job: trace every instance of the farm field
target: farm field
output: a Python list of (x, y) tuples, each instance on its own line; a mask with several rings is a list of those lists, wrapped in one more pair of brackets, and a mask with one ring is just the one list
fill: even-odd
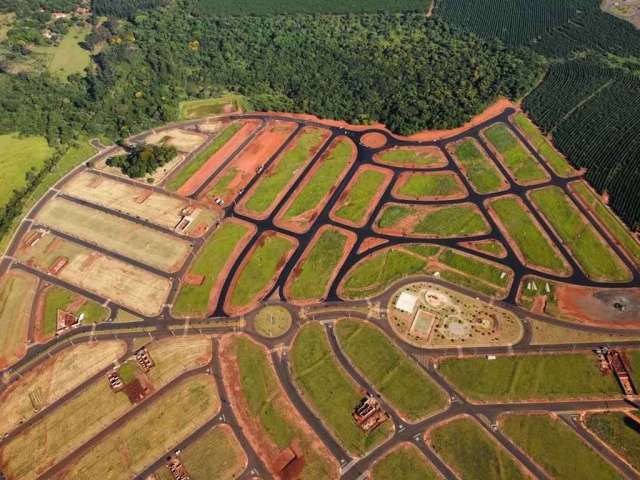
[(10, 365), (26, 353), (26, 344), (29, 332), (28, 331), (33, 301), (39, 281), (37, 277), (20, 271), (11, 271), (0, 278), (0, 327), (3, 333), (0, 337), (0, 366)]
[(435, 472), (433, 468), (416, 447), (408, 443), (403, 443), (386, 455), (375, 464), (371, 471), (372, 480), (394, 480), (400, 478), (407, 480), (438, 480), (439, 476)]
[(586, 419), (586, 424), (587, 428), (597, 435), (600, 439), (606, 443), (618, 454), (622, 457), (638, 471), (640, 468), (640, 445), (638, 442), (638, 430), (639, 426), (637, 417), (632, 416), (622, 412), (602, 412), (588, 415)]
[(379, 163), (390, 166), (406, 168), (420, 168), (424, 169), (435, 168), (440, 168), (447, 165), (447, 161), (441, 150), (435, 147), (401, 147), (384, 150), (378, 153), (374, 156), (374, 160)]
[(431, 201), (454, 200), (458, 200), (467, 197), (468, 193), (460, 180), (454, 172), (433, 172), (429, 173), (423, 172), (415, 173), (403, 172), (394, 185), (393, 190), (393, 194), (396, 198), (408, 200), (427, 200)]
[(506, 190), (509, 185), (507, 181), (490, 158), (486, 154), (478, 142), (470, 138), (448, 145), (448, 149), (461, 171), (466, 177), (476, 192), (480, 194), (486, 194)]
[(81, 44), (90, 32), (90, 29), (85, 27), (72, 26), (69, 30), (63, 37), (59, 44), (55, 46), (50, 46), (36, 47), (33, 52), (39, 56), (43, 56), (49, 72), (60, 79), (65, 80), (71, 75), (76, 74), (83, 74), (85, 68), (89, 67), (91, 63), (91, 52), (82, 48)]

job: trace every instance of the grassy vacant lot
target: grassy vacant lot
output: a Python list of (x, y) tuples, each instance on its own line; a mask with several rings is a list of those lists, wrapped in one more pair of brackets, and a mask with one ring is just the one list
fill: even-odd
[(601, 374), (594, 356), (589, 353), (573, 353), (571, 354), (560, 354), (500, 356), (494, 360), (488, 360), (484, 357), (456, 358), (449, 358), (442, 361), (439, 370), (451, 383), (455, 385), (469, 398), (475, 401), (519, 401), (537, 399), (555, 400), (577, 398), (597, 398), (619, 396), (621, 391), (614, 376)]
[(38, 283), (37, 277), (20, 271), (11, 271), (0, 278), (0, 333), (0, 366), (7, 366), (17, 360), (21, 355), (27, 341), (29, 321), (34, 297)]
[(353, 364), (388, 402), (405, 418), (411, 421), (416, 421), (444, 408), (446, 404), (446, 397), (436, 384), (410, 359), (406, 356), (377, 328), (358, 321), (342, 320), (337, 323), (336, 333), (342, 349)]
[(517, 182), (526, 184), (540, 182), (548, 178), (547, 174), (543, 168), (532, 154), (525, 148), (508, 128), (503, 124), (497, 124), (486, 129), (484, 133), (487, 139), (497, 151), (502, 158), (505, 166), (509, 171)]
[(362, 0), (346, 2), (337, 0), (328, 0), (321, 2), (310, 0), (258, 0), (198, 0), (197, 5), (198, 10), (204, 14), (211, 15), (265, 15), (298, 13), (317, 14), (337, 14), (411, 11), (416, 12), (427, 12), (429, 1), (421, 0)]
[(371, 471), (371, 476), (372, 480), (439, 480), (440, 478), (435, 472), (433, 467), (416, 447), (408, 442), (400, 445), (385, 456), (374, 465)]
[(287, 149), (284, 155), (280, 157), (259, 180), (251, 192), (244, 206), (247, 210), (257, 213), (263, 213), (271, 207), (276, 199), (307, 163), (326, 138), (328, 131), (319, 128), (307, 127), (300, 136), (294, 140), (294, 145)]
[(320, 167), (309, 175), (312, 175), (304, 186), (295, 193), (295, 197), (284, 215), (284, 219), (291, 219), (313, 210), (336, 185), (338, 180), (348, 166), (355, 148), (354, 144), (349, 139), (343, 138), (338, 140), (320, 160)]
[(586, 423), (588, 428), (592, 431), (628, 462), (637, 470), (640, 470), (640, 423), (635, 419), (622, 412), (605, 412), (588, 415)]
[(463, 273), (470, 275), (474, 278), (490, 284), (500, 288), (505, 288), (509, 283), (511, 275), (508, 269), (498, 265), (476, 257), (471, 257), (470, 255), (458, 253), (450, 249), (446, 249), (438, 257), (439, 261), (452, 268)]
[(370, 209), (372, 200), (385, 181), (385, 176), (382, 172), (370, 169), (361, 169), (347, 187), (346, 194), (339, 201), (334, 211), (334, 215), (351, 223), (360, 226), (366, 221), (365, 215)]
[(475, 480), (505, 480), (526, 479), (527, 477), (511, 455), (500, 446), (489, 435), (476, 421), (468, 417), (459, 417), (440, 426), (436, 426), (430, 432), (429, 442), (436, 452), (448, 464), (464, 479)]
[(292, 319), (291, 315), (287, 309), (281, 306), (268, 306), (261, 309), (256, 315), (254, 325), (257, 332), (260, 335), (267, 338), (275, 338), (285, 334), (290, 328), (292, 323)]
[(202, 247), (189, 270), (189, 274), (204, 275), (205, 279), (201, 285), (194, 285), (182, 284), (173, 306), (173, 313), (179, 317), (202, 316), (208, 313), (208, 306), (212, 288), (229, 262), (233, 261), (232, 253), (236, 247), (251, 230), (248, 225), (227, 221), (218, 228)]
[(391, 428), (388, 422), (380, 426), (368, 435), (358, 427), (351, 416), (352, 411), (361, 401), (363, 394), (339, 365), (333, 354), (322, 325), (315, 323), (305, 325), (299, 332), (292, 347), (290, 358), (294, 380), (302, 391), (305, 399), (319, 415), (341, 444), (349, 451), (358, 455), (362, 455), (382, 442), (391, 434)]
[(256, 247), (250, 255), (249, 259), (243, 266), (233, 287), (231, 298), (231, 305), (238, 307), (243, 307), (256, 300), (257, 295), (270, 284), (275, 281), (278, 271), (283, 267), (286, 258), (294, 247), (292, 240), (277, 234), (266, 233), (259, 239)]
[(91, 449), (66, 470), (61, 478), (78, 479), (113, 478), (133, 478), (149, 464), (168, 451), (178, 442), (186, 437), (218, 412), (220, 403), (211, 375), (201, 374), (183, 382), (166, 392), (151, 405), (140, 410), (123, 425), (119, 427)]
[(464, 245), (470, 248), (495, 256), (500, 258), (505, 256), (506, 252), (505, 248), (501, 242), (497, 240), (490, 239), (488, 240), (481, 240), (473, 242), (469, 242)]
[(551, 143), (531, 121), (527, 117), (524, 113), (518, 113), (513, 117), (514, 123), (518, 126), (528, 139), (531, 144), (548, 163), (556, 174), (562, 177), (570, 177), (577, 173), (563, 156), (558, 153)]
[(347, 242), (347, 237), (344, 232), (333, 228), (326, 228), (321, 231), (318, 238), (312, 246), (310, 251), (304, 251), (303, 260), (296, 267), (292, 276), (289, 290), (292, 300), (307, 300), (323, 298), (335, 271), (343, 256), (343, 252)]
[(543, 232), (542, 228), (518, 198), (513, 196), (508, 196), (493, 200), (489, 204), (506, 230), (506, 234), (511, 237), (526, 262), (534, 267), (539, 267), (561, 275), (569, 273), (569, 267), (552, 246), (549, 240)]
[(30, 171), (40, 171), (47, 159), (53, 154), (53, 150), (49, 147), (44, 137), (21, 137), (16, 134), (0, 135), (0, 170), (2, 173), (2, 182), (0, 182), (0, 208), (6, 205), (11, 198), (14, 190), (20, 190), (26, 186), (26, 180), (25, 175)]
[(211, 361), (212, 353), (212, 343), (210, 337), (198, 335), (189, 335), (187, 336), (173, 336), (152, 342), (147, 347), (150, 355), (155, 362), (155, 366), (147, 375), (154, 386), (158, 388), (176, 378), (185, 371), (190, 370), (207, 365)]
[(571, 184), (571, 188), (577, 195), (590, 209), (611, 234), (623, 247), (632, 257), (636, 264), (640, 266), (640, 242), (633, 236), (625, 225), (616, 216), (597, 196), (582, 180)]
[(442, 166), (447, 163), (440, 151), (436, 148), (432, 149), (408, 148), (395, 148), (384, 151), (376, 155), (376, 160), (382, 163), (399, 167), (411, 167), (420, 168)]
[(629, 281), (631, 274), (594, 228), (587, 221), (577, 208), (559, 187), (546, 187), (530, 193), (531, 199), (540, 210), (560, 237), (566, 244), (587, 276), (595, 280), (606, 281)]
[[(48, 337), (55, 333), (57, 325), (57, 310), (69, 310), (70, 305), (79, 299), (78, 295), (64, 288), (56, 286), (51, 286), (46, 290), (44, 304), (43, 329), (43, 334)], [(96, 302), (84, 298), (84, 301), (80, 307), (71, 310), (78, 318), (84, 314), (82, 324), (91, 324), (100, 322), (105, 320), (109, 314), (109, 310)]]
[(185, 120), (201, 118), (206, 116), (226, 113), (225, 109), (229, 106), (235, 111), (239, 109), (246, 111), (250, 110), (249, 104), (246, 98), (241, 95), (235, 94), (227, 94), (222, 96), (213, 98), (187, 101), (180, 102), (179, 107), (179, 114), (180, 118)]
[(80, 44), (91, 31), (91, 27), (84, 27), (72, 26), (62, 39), (59, 44), (55, 46), (36, 47), (33, 53), (45, 56), (48, 70), (53, 75), (65, 81), (71, 74), (82, 74), (85, 68), (91, 64), (90, 52), (82, 48)]
[(455, 173), (451, 172), (415, 172), (407, 175), (403, 175), (394, 187), (394, 193), (403, 198), (419, 200), (427, 200), (431, 198), (445, 198), (450, 197), (459, 198), (465, 196), (465, 190)]
[(491, 159), (490, 159), (482, 152), (481, 147), (477, 144), (475, 140), (468, 139), (454, 145), (452, 150), (455, 157), (461, 166), (461, 169), (473, 187), (478, 193), (483, 194), (499, 191), (503, 189), (506, 185), (506, 181)]
[(333, 471), (332, 467), (328, 462), (315, 448), (313, 444), (314, 438), (300, 428), (300, 419), (292, 418), (291, 407), (286, 398), (273, 369), (263, 348), (245, 337), (238, 337), (233, 339), (239, 372), (240, 386), (250, 414), (257, 420), (264, 433), (279, 450), (290, 446), (293, 441), (297, 439), (301, 444), (305, 458), (303, 477), (319, 479), (330, 478)]
[(592, 480), (610, 480), (622, 478), (617, 471), (579, 438), (562, 420), (545, 415), (508, 415), (502, 420), (503, 431), (554, 479), (561, 480), (587, 479)]
[(196, 173), (203, 164), (217, 152), (235, 135), (242, 125), (239, 121), (225, 127), (212, 142), (199, 153), (184, 166), (180, 169), (178, 173), (167, 181), (166, 188), (171, 191), (176, 191), (192, 176)]

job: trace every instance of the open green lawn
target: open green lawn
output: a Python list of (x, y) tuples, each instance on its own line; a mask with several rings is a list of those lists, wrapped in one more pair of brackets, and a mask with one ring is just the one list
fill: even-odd
[(376, 223), (381, 228), (388, 228), (396, 226), (400, 221), (412, 215), (416, 215), (416, 210), (410, 206), (391, 204), (383, 207), (383, 210)]
[(556, 174), (562, 177), (570, 177), (577, 173), (563, 156), (558, 153), (551, 143), (533, 123), (527, 117), (524, 113), (516, 113), (513, 118), (515, 123), (522, 131), (528, 139), (531, 144), (548, 163)]
[(547, 415), (509, 415), (503, 419), (503, 431), (531, 457), (539, 465), (553, 478), (557, 480), (574, 480), (578, 479), (601, 480), (613, 480), (622, 478), (617, 471), (579, 438), (562, 420), (553, 418)]
[(173, 177), (166, 183), (166, 188), (171, 191), (176, 191), (192, 176), (199, 170), (202, 165), (206, 163), (208, 159), (212, 156), (224, 146), (243, 125), (239, 122), (235, 122), (225, 127), (212, 142), (192, 159)]
[(604, 412), (588, 415), (586, 423), (587, 427), (597, 435), (602, 440), (634, 467), (636, 470), (640, 470), (640, 423), (635, 419), (622, 412)]
[(628, 281), (632, 275), (593, 227), (587, 221), (572, 202), (559, 187), (554, 186), (532, 191), (530, 195), (533, 202), (541, 211), (557, 233), (567, 245), (583, 270), (592, 279), (604, 281)]
[(624, 224), (615, 215), (596, 195), (583, 181), (571, 183), (571, 188), (582, 201), (591, 208), (595, 215), (604, 225), (612, 235), (624, 248), (632, 257), (636, 264), (640, 266), (640, 242), (635, 238)]
[(314, 209), (335, 186), (337, 181), (343, 173), (350, 161), (355, 148), (354, 144), (346, 138), (338, 139), (336, 144), (330, 147), (329, 153), (324, 155), (319, 161), (321, 162), (320, 167), (313, 173), (311, 173), (312, 177), (308, 181), (301, 189), (297, 191), (295, 198), (287, 210), (284, 215), (284, 219), (290, 219), (306, 213)]
[(461, 254), (449, 249), (445, 249), (438, 257), (439, 261), (446, 265), (459, 271), (470, 275), (478, 279), (493, 285), (504, 288), (508, 285), (510, 278), (509, 271), (505, 268), (476, 257), (476, 259), (466, 254)]
[(325, 294), (335, 270), (343, 256), (343, 250), (348, 242), (345, 234), (333, 228), (322, 230), (318, 239), (308, 252), (303, 253), (304, 260), (295, 268), (290, 285), (289, 291), (292, 299), (300, 300), (321, 299)]
[(226, 222), (221, 225), (203, 245), (189, 271), (190, 274), (205, 275), (203, 285), (192, 285), (182, 284), (173, 306), (173, 313), (178, 316), (205, 316), (208, 312), (208, 305), (212, 286), (229, 261), (233, 261), (231, 255), (237, 245), (249, 232), (249, 226), (233, 222)]
[(500, 154), (506, 167), (513, 176), (516, 181), (523, 183), (533, 183), (543, 181), (549, 177), (543, 168), (536, 159), (518, 140), (505, 124), (497, 124), (488, 128), (484, 132), (487, 139)]
[(231, 306), (242, 307), (251, 303), (262, 290), (274, 280), (278, 270), (282, 267), (286, 257), (294, 247), (293, 242), (289, 239), (276, 234), (266, 233), (258, 241), (258, 246), (253, 250), (249, 259), (243, 266), (233, 290), (231, 297)]
[(228, 194), (230, 190), (230, 186), (232, 182), (237, 176), (239, 174), (239, 170), (235, 167), (230, 167), (218, 178), (212, 188), (207, 192), (207, 196), (212, 198), (217, 197), (224, 196)]
[(371, 471), (371, 480), (439, 480), (440, 478), (431, 465), (418, 449), (418, 448), (409, 443), (405, 443), (396, 448), (386, 455), (375, 464)]
[(419, 167), (428, 167), (438, 165), (445, 163), (442, 156), (431, 151), (422, 149), (400, 148), (395, 148), (381, 152), (375, 158), (382, 163), (388, 164), (394, 166), (402, 167), (412, 166)]
[(429, 197), (447, 197), (464, 195), (464, 189), (453, 172), (441, 172), (435, 173), (415, 172), (408, 175), (405, 179), (395, 186), (395, 190), (401, 197), (414, 199), (418, 200), (429, 199)]
[(225, 113), (225, 108), (230, 105), (234, 111), (241, 109), (244, 111), (250, 111), (250, 106), (246, 98), (241, 95), (235, 94), (226, 94), (219, 97), (204, 99), (185, 101), (179, 103), (179, 111), (180, 119), (196, 119), (211, 115), (217, 115)]
[(570, 272), (569, 268), (543, 233), (542, 228), (527, 210), (518, 198), (510, 196), (496, 199), (491, 201), (490, 205), (505, 228), (507, 233), (514, 241), (527, 263), (535, 267), (540, 267), (562, 275)]
[(37, 172), (41, 170), (44, 165), (46, 160), (53, 154), (53, 150), (48, 145), (44, 137), (21, 137), (14, 133), (10, 134), (0, 135), (0, 170), (2, 173), (2, 180), (0, 183), (0, 208), (4, 207), (13, 195), (13, 191), (21, 189), (26, 185), (26, 174), (31, 170)]
[(408, 207), (397, 205), (386, 205), (377, 221), (379, 228), (403, 228), (398, 226), (401, 220), (411, 216), (417, 216), (409, 233), (439, 237), (469, 236), (486, 233), (491, 229), (485, 219), (475, 206), (467, 205), (457, 205), (432, 207), (423, 210), (417, 207)]
[(337, 323), (336, 333), (342, 349), (353, 364), (386, 400), (405, 418), (411, 421), (415, 421), (444, 408), (447, 402), (444, 394), (439, 388), (412, 360), (407, 357), (377, 328), (360, 321), (342, 320)]
[(436, 452), (448, 464), (465, 480), (503, 480), (526, 479), (527, 477), (511, 455), (497, 444), (481, 426), (473, 419), (466, 417), (461, 417), (434, 428), (430, 433), (430, 444)]
[(236, 355), (240, 381), (240, 387), (250, 413), (262, 427), (264, 433), (278, 449), (288, 448), (295, 439), (300, 442), (306, 459), (302, 477), (318, 479), (329, 478), (333, 472), (331, 466), (315, 449), (312, 443), (314, 438), (300, 429), (300, 425), (293, 421), (290, 414), (287, 410), (290, 406), (287, 401), (272, 366), (264, 349), (246, 337), (240, 336), (233, 339), (233, 345)]
[(46, 56), (47, 60), (47, 68), (51, 74), (61, 79), (66, 80), (71, 74), (82, 74), (91, 62), (90, 52), (82, 48), (80, 45), (91, 31), (91, 27), (84, 27), (72, 26), (62, 39), (58, 45), (53, 46), (35, 47), (34, 53)]
[[(52, 286), (47, 289), (44, 304), (43, 332), (45, 336), (50, 336), (55, 333), (57, 324), (57, 310), (67, 310), (71, 303), (79, 296), (66, 289), (56, 286)], [(78, 317), (84, 315), (81, 324), (91, 324), (100, 322), (106, 320), (110, 310), (95, 302), (87, 299), (80, 308), (72, 312)]]
[(347, 191), (344, 197), (340, 201), (337, 208), (334, 212), (335, 216), (357, 225), (362, 225), (366, 220), (365, 215), (371, 206), (372, 199), (381, 187), (385, 180), (385, 175), (378, 171), (367, 169), (361, 169), (352, 182), (347, 187)]
[(467, 397), (475, 401), (521, 401), (535, 399), (555, 400), (577, 398), (602, 398), (622, 395), (614, 375), (601, 375), (595, 356), (590, 353), (574, 353), (570, 354), (559, 354), (499, 356), (494, 360), (489, 360), (485, 357), (455, 358), (448, 358), (442, 361), (438, 370)]
[(295, 141), (293, 147), (289, 148), (283, 156), (276, 161), (259, 180), (244, 205), (246, 209), (256, 213), (263, 213), (271, 207), (278, 196), (307, 163), (326, 138), (326, 130), (318, 128), (308, 127), (303, 132)]
[(338, 363), (332, 352), (323, 326), (317, 323), (310, 323), (301, 328), (293, 344), (290, 356), (291, 366), (294, 380), (302, 391), (305, 399), (318, 414), (344, 447), (355, 454), (362, 455), (384, 441), (391, 433), (391, 426), (388, 421), (372, 432), (366, 433), (357, 426), (351, 415), (354, 408), (359, 404), (363, 395)]
[(506, 181), (493, 162), (481, 151), (481, 147), (472, 139), (468, 139), (454, 145), (453, 152), (462, 167), (463, 172), (476, 191), (481, 194), (491, 193), (502, 190), (506, 185)]

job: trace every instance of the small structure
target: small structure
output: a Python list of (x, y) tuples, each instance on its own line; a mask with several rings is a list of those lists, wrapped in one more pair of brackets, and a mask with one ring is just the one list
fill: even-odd
[(155, 364), (148, 351), (145, 346), (135, 352), (135, 358), (138, 364), (145, 373), (151, 370), (155, 365)]
[(193, 215), (195, 211), (195, 207), (189, 206), (182, 209), (179, 218), (178, 222), (173, 229), (178, 232), (184, 232), (194, 220)]
[(381, 407), (377, 399), (368, 393), (367, 395), (355, 409), (352, 414), (354, 419), (360, 428), (366, 432), (372, 431), (388, 419), (388, 415)]
[(183, 283), (187, 285), (200, 286), (202, 285), (206, 277), (205, 275), (188, 273), (183, 276)]
[(609, 371), (613, 371), (623, 391), (626, 396), (632, 396), (637, 395), (638, 392), (633, 382), (628, 364), (624, 354), (617, 350), (611, 350), (606, 347), (595, 349), (595, 352), (598, 357), (600, 364), (600, 368), (603, 373), (608, 373)]
[(68, 258), (60, 256), (56, 260), (49, 269), (49, 274), (55, 276), (59, 274), (61, 270), (65, 267), (69, 260)]
[(179, 458), (175, 457), (168, 457), (166, 465), (175, 480), (190, 480), (190, 476), (187, 471), (185, 467)]
[(395, 304), (395, 308), (403, 312), (410, 314), (414, 314), (418, 301), (418, 297), (414, 294), (410, 293), (404, 290), (399, 296)]
[(117, 371), (112, 371), (108, 373), (107, 378), (110, 387), (113, 392), (117, 392), (121, 391), (124, 387), (125, 386), (122, 380), (118, 374)]
[(46, 233), (42, 230), (36, 230), (28, 235), (24, 241), (24, 245), (27, 247), (32, 247), (37, 244), (44, 235)]
[(77, 317), (72, 313), (58, 308), (57, 313), (57, 321), (56, 334), (59, 334), (68, 329), (76, 327), (79, 325), (81, 319)]

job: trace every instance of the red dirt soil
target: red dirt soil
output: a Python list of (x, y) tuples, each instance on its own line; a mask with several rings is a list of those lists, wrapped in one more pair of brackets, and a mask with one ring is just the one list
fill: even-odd
[(194, 175), (187, 180), (184, 185), (178, 189), (177, 193), (184, 196), (191, 195), (200, 188), (215, 171), (258, 127), (261, 123), (256, 120), (249, 120), (244, 122), (243, 126), (233, 135), (231, 139), (206, 161)]
[[(432, 201), (455, 200), (459, 200), (468, 197), (469, 193), (459, 177), (454, 171), (445, 171), (443, 172), (402, 172), (399, 176), (392, 189), (392, 194), (395, 198), (409, 200), (427, 200)], [(452, 178), (458, 188), (458, 191), (447, 195), (429, 195), (413, 197), (400, 193), (400, 189), (407, 183), (412, 176), (429, 176), (442, 177), (446, 176)]]
[(371, 132), (363, 135), (360, 139), (360, 144), (368, 148), (380, 148), (386, 145), (387, 139), (384, 134), (375, 132)]
[(297, 123), (276, 121), (268, 123), (266, 127), (220, 172), (210, 181), (203, 197), (211, 200), (215, 195), (211, 191), (221, 179), (234, 170), (237, 172), (226, 188), (224, 194), (219, 195), (227, 205), (231, 203), (253, 178), (257, 173), (258, 169), (265, 165), (268, 161), (286, 141), (297, 127)]
[(388, 243), (388, 240), (383, 238), (373, 237), (366, 237), (360, 245), (359, 250), (358, 248), (357, 254), (363, 253), (379, 245)]
[[(415, 147), (400, 146), (380, 151), (373, 156), (373, 160), (378, 164), (402, 168), (407, 168), (422, 169), (426, 170), (446, 167), (448, 164), (448, 160), (442, 151), (437, 146), (413, 146)], [(437, 161), (429, 165), (425, 165), (416, 163), (404, 162), (394, 162), (382, 159), (382, 156), (386, 153), (396, 150), (408, 150), (432, 155), (438, 157)]]
[[(351, 180), (335, 203), (333, 208), (330, 213), (330, 217), (333, 221), (357, 228), (364, 226), (369, 219), (371, 214), (380, 201), (386, 189), (393, 178), (393, 171), (388, 169), (371, 165), (365, 165), (358, 169)], [(374, 171), (379, 172), (385, 175), (385, 179), (376, 192), (369, 203), (368, 208), (359, 222), (354, 222), (337, 216), (336, 213), (345, 203), (349, 193), (362, 174), (368, 171)]]

